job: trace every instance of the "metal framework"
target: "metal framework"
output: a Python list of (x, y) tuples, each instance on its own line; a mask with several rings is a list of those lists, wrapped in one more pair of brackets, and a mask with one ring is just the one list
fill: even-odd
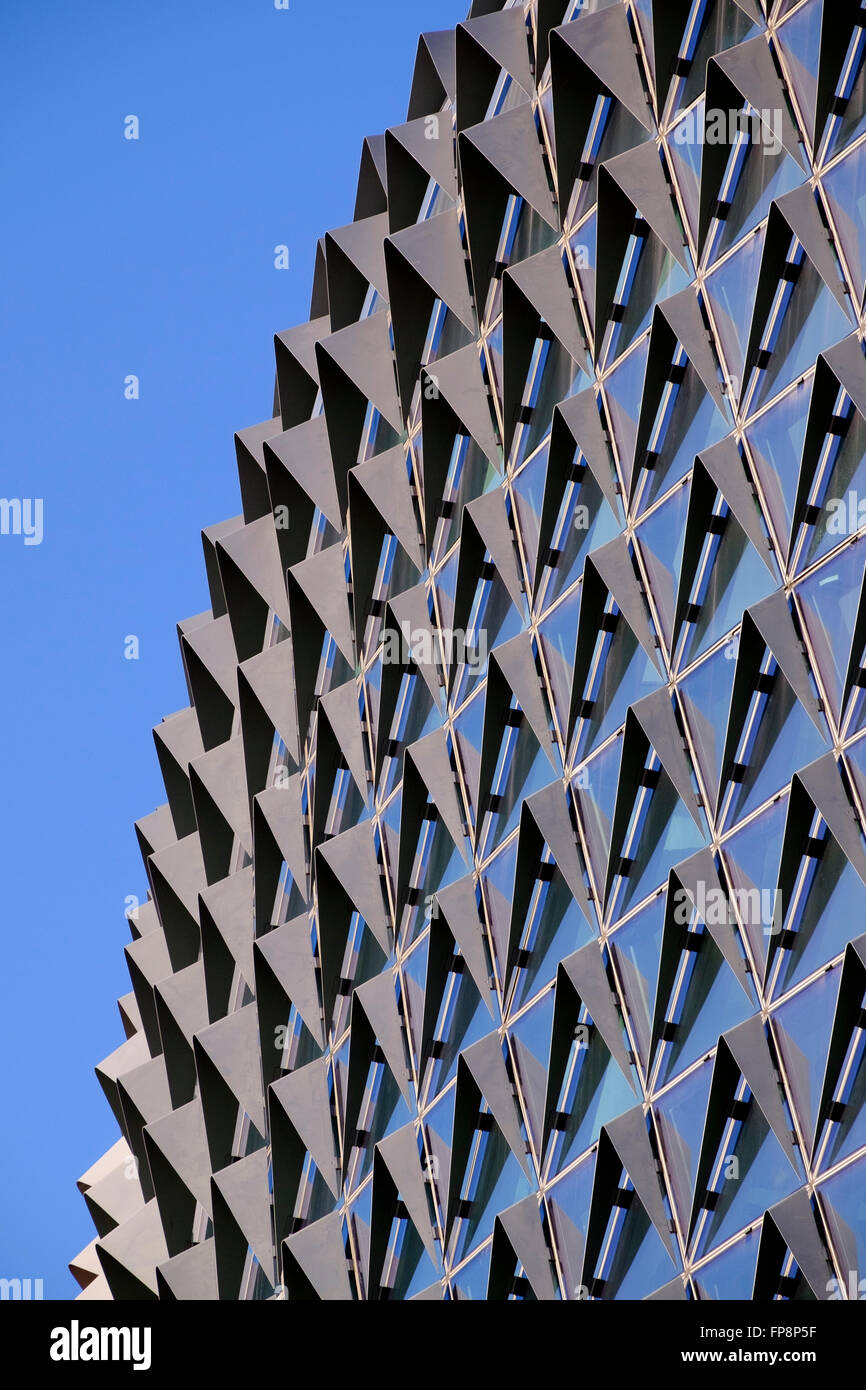
[(866, 700), (866, 362), (863, 348), (866, 10), (853, 0), (537, 0), (503, 6), (486, 0), (455, 30), (420, 37), (406, 122), (363, 142), (354, 221), (320, 240), (309, 322), (277, 335), (274, 417), (235, 436), (243, 514), (202, 532), (212, 609), (178, 626), (191, 704), (154, 730), (168, 803), (136, 824), (150, 888), (126, 950), (133, 991), (119, 1001), (127, 1040), (96, 1069), (123, 1136), (79, 1183), (99, 1234), (73, 1264), (84, 1298), (815, 1299), (860, 1297), (866, 1240)]

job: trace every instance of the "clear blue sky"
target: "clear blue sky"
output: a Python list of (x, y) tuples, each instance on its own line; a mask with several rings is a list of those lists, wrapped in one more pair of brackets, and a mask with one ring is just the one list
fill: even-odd
[[(202, 527), (240, 512), (232, 433), (272, 414), (273, 334), (307, 317), (316, 237), (351, 220), (362, 138), (405, 120), (417, 34), (464, 19), (469, 0), (290, 0), (290, 11), (275, 11), (273, 0), (3, 1), (0, 19), (0, 253), (4, 364), (0, 373), (1, 497), (43, 499), (43, 543), (25, 547), (23, 535), (0, 535), (0, 738), (0, 919), (2, 926), (0, 1189), (0, 1276), (43, 1278), (46, 1297), (69, 1298), (78, 1290), (65, 1265), (94, 1234), (75, 1180), (118, 1136), (92, 1068), (124, 1039), (114, 999), (126, 992), (124, 899), (147, 888), (132, 823), (164, 800), (150, 728), (187, 701), (174, 625), (208, 606), (200, 537)], [(291, 270), (275, 271), (273, 247), (289, 246)], [(123, 399), (127, 374), (140, 377), (140, 400)], [(123, 139), (124, 117), (140, 119), (140, 140)], [(140, 660), (124, 660), (124, 638), (140, 638)]]

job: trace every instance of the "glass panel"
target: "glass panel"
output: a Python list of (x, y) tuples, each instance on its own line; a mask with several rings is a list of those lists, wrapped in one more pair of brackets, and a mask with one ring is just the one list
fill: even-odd
[(644, 510), (662, 493), (685, 476), (694, 464), (695, 456), (727, 436), (731, 424), (723, 417), (694, 368), (689, 364), (682, 384), (675, 391), (675, 401), (664, 426), (661, 442), (650, 441), (653, 450), (652, 467), (639, 475), (636, 493), (637, 508)]
[(776, 998), (843, 951), (852, 934), (852, 923), (862, 923), (866, 914), (866, 888), (834, 839), (829, 836), (820, 861), (812, 861), (814, 869), (804, 900), (794, 904), (785, 919), (786, 930), (795, 932), (794, 940), (787, 949), (780, 949), (778, 964), (775, 968), (772, 993)]
[(759, 28), (737, 4), (731, 5), (722, 0), (711, 0), (708, 5), (703, 3), (693, 6), (693, 11), (705, 11), (697, 28), (697, 42), (682, 46), (679, 51), (693, 60), (681, 91), (677, 92), (676, 106), (687, 105), (693, 101), (704, 88), (706, 77), (706, 65), (709, 59), (731, 47), (741, 43), (759, 32)]
[(697, 243), (700, 206), (700, 182), (702, 163), (703, 143), (695, 137), (697, 131), (704, 128), (705, 118), (705, 99), (702, 95), (697, 105), (685, 113), (669, 135), (666, 147), (673, 166), (674, 175), (680, 189), (690, 227), (694, 238)]
[(793, 89), (799, 105), (810, 125), (814, 125), (817, 91), (817, 68), (821, 37), (823, 7), (822, 0), (807, 0), (806, 4), (793, 14), (776, 32), (776, 41), (782, 52)]
[(851, 331), (851, 323), (834, 296), (805, 255), (799, 277), (788, 300), (768, 366), (758, 374), (758, 383), (750, 402), (750, 409), (755, 409), (812, 366), (819, 352), (840, 340)]
[(447, 1176), (453, 1133), (456, 1087), (453, 1082), (426, 1111), (423, 1124), (425, 1160), (425, 1178), (430, 1179), (427, 1183), (428, 1192), (433, 1204), (440, 1231), (444, 1231), (445, 1215), (444, 1205), (447, 1200)]
[[(422, 820), (415, 855), (410, 873), (410, 887), (416, 890), (414, 896), (419, 903), (465, 875), (466, 865), (461, 852), (461, 847), (457, 847), (443, 821), (438, 818), (434, 820)], [(400, 932), (401, 942), (407, 946), (424, 926), (424, 915), (408, 903), (404, 908)], [(404, 824), (400, 833), (405, 833), (407, 828)]]
[(372, 1169), (376, 1143), (410, 1121), (412, 1117), (403, 1098), (396, 1080), (386, 1062), (374, 1062), (369, 1067), (365, 1091), (358, 1117), (358, 1131), (366, 1135), (362, 1148), (352, 1145), (348, 1165), (347, 1189), (355, 1189)]
[(686, 486), (682, 486), (640, 525), (636, 532), (640, 550), (649, 575), (651, 592), (658, 612), (663, 639), (669, 651), (672, 643), (677, 593), (683, 550), (689, 491)]
[(482, 855), (488, 854), (519, 824), (522, 800), (549, 783), (552, 771), (550, 760), (525, 719), (515, 737), (508, 740), (508, 747), (501, 749), (499, 775), (494, 779), (493, 794), (497, 799), (496, 810), (490, 813), (490, 823), (485, 827), (482, 837), (483, 844)]
[(824, 445), (836, 454), (820, 484), (811, 521), (803, 518), (798, 536), (799, 553), (794, 567), (799, 574), (866, 525), (866, 420), (856, 411), (852, 411), (844, 439), (831, 435)]
[(583, 697), (592, 706), (589, 715), (578, 720), (573, 748), (575, 758), (584, 759), (624, 723), (629, 706), (659, 687), (661, 679), (658, 671), (621, 614), (613, 632), (599, 632), (596, 641), (597, 664), (594, 675), (591, 670)]
[[(351, 981), (356, 988), (381, 973), (388, 962), (378, 942), (360, 914), (353, 911), (347, 931), (345, 951), (340, 974), (342, 979)], [(348, 1022), (348, 994), (337, 996), (331, 1021), (337, 1037)]]
[(570, 1300), (581, 1297), (580, 1281), (595, 1165), (594, 1156), (590, 1155), (567, 1174), (552, 1185), (547, 1196), (547, 1207), (563, 1274), (566, 1298)]
[[(734, 890), (738, 894), (759, 892), (761, 902), (765, 893), (774, 894), (777, 886), (781, 851), (787, 808), (787, 795), (758, 815), (748, 826), (726, 839), (722, 847), (722, 855), (731, 877)], [(766, 960), (768, 936), (764, 935), (763, 924), (759, 928), (750, 921), (743, 923), (753, 953), (759, 962), (761, 971)]]
[(754, 293), (757, 287), (766, 228), (765, 226), (747, 239), (721, 266), (712, 271), (705, 282), (705, 290), (721, 344), (728, 373), (741, 383), (754, 305)]
[(820, 756), (827, 748), (781, 671), (777, 670), (774, 685), (769, 694), (758, 694), (752, 699), (759, 710), (744, 757), (738, 749), (735, 759), (746, 767), (741, 781), (728, 784), (720, 820), (728, 828), (789, 783), (797, 770)]
[(380, 803), (391, 793), (400, 774), (405, 747), (438, 727), (441, 721), (441, 711), (434, 703), (425, 680), (413, 670), (402, 674), (394, 713), (387, 736), (396, 744), (393, 754), (384, 757), (379, 797)]
[(734, 640), (705, 660), (677, 685), (685, 712), (686, 720), (696, 747), (699, 765), (710, 795), (714, 801), (717, 796), (736, 665), (737, 642)]
[(571, 195), (566, 221), (572, 225), (596, 203), (598, 171), (600, 164), (619, 154), (638, 146), (650, 138), (649, 132), (636, 119), (623, 103), (599, 96), (595, 112), (601, 117), (594, 133), (588, 130), (582, 160), (591, 166), (588, 178), (576, 180)]
[(713, 1059), (704, 1062), (690, 1074), (654, 1100), (653, 1108), (662, 1150), (670, 1179), (670, 1187), (681, 1227), (688, 1228), (713, 1067)]
[(489, 938), (495, 957), (494, 966), (504, 991), (509, 936), (513, 909), (515, 875), (517, 855), (517, 839), (513, 838), (510, 843), (497, 852), (486, 864), (480, 875), (480, 883), (489, 921)]
[(480, 1301), (486, 1300), (489, 1281), (489, 1275), (492, 1244), (490, 1244), (463, 1267), (452, 1279), (451, 1283), (453, 1296), (457, 1301), (469, 1300)]
[(512, 483), (514, 508), (531, 578), (534, 573), (534, 560), (538, 545), (540, 521), (545, 494), (549, 444), (549, 437), (542, 447), (514, 477)]
[(474, 441), (467, 434), (457, 433), (442, 496), (443, 501), (449, 503), (449, 516), (436, 519), (431, 548), (434, 561), (439, 562), (460, 536), (465, 505), (487, 491), (492, 483), (501, 481), (501, 475)]
[(846, 1049), (842, 1059), (837, 1058), (837, 1074), (831, 1078), (833, 1089), (831, 1093), (834, 1109), (832, 1116), (825, 1118), (817, 1151), (815, 1167), (819, 1170), (826, 1170), (854, 1152), (866, 1142), (866, 1067), (863, 1060), (866, 1055), (866, 1033), (859, 1020), (851, 1029), (850, 1036), (845, 1040)]
[[(441, 1276), (441, 1268), (432, 1264), (414, 1224), (406, 1217), (394, 1217), (382, 1274), (381, 1287), (390, 1290), (388, 1297), (398, 1300), (408, 1300), (428, 1287)], [(375, 1298), (375, 1293), (370, 1290), (370, 1296)]]
[(540, 214), (523, 201), (519, 215), (517, 227), (508, 263), (513, 265), (538, 253), (554, 244), (557, 239), (557, 233)]
[(631, 1108), (635, 1102), (635, 1093), (616, 1061), (612, 1057), (598, 1031), (591, 1024), (590, 1016), (586, 1014), (589, 1041), (574, 1040), (560, 1094), (555, 1103), (559, 1118), (548, 1142), (546, 1157), (548, 1176), (554, 1176), (597, 1141), (602, 1126)]
[(594, 476), (585, 466), (582, 477), (566, 484), (551, 545), (552, 555), (547, 558), (556, 560), (555, 565), (539, 585), (539, 607), (547, 607), (572, 583), (582, 574), (586, 555), (615, 537), (619, 532), (620, 526)]
[(866, 278), (866, 146), (860, 145), (824, 175), (822, 182), (855, 288), (859, 290)]
[(641, 406), (649, 339), (648, 334), (629, 355), (617, 364), (606, 378), (604, 384), (604, 393), (609, 412), (619, 460), (627, 490), (630, 490), (639, 415)]
[(439, 1045), (427, 1063), (423, 1084), (428, 1105), (456, 1074), (458, 1056), (460, 1051), (487, 1034), (490, 1028), (490, 1014), (459, 952), (455, 949), (453, 961), (446, 980), (433, 1037)]
[(698, 1221), (694, 1253), (702, 1256), (724, 1242), (794, 1190), (802, 1181), (789, 1161), (756, 1102), (752, 1100), (745, 1121), (727, 1121), (726, 1140), (717, 1187), (718, 1199), (714, 1209)]
[(509, 1027), (508, 1034), (521, 1096), (525, 1125), (532, 1140), (534, 1155), (539, 1153), (545, 1116), (545, 1100), (554, 1004), (554, 991), (552, 985), (537, 1003)]
[(773, 592), (778, 585), (733, 513), (728, 513), (726, 526), (719, 538), (711, 534), (706, 542), (711, 557), (709, 569), (698, 575), (698, 587), (688, 595), (689, 601), (700, 610), (692, 623), (682, 623), (678, 648), (677, 667), (687, 666), (734, 627), (740, 620), (745, 609)]
[(567, 727), (580, 604), (581, 589), (579, 585), (538, 625), (543, 659), (549, 675), (550, 691), (556, 719), (561, 735), (565, 738)]
[(848, 145), (861, 136), (866, 128), (866, 66), (863, 61), (866, 54), (866, 36), (861, 28), (854, 27), (841, 72), (836, 83), (835, 92), (847, 101), (843, 116), (830, 116), (826, 124), (825, 133), (826, 148), (822, 150), (824, 160), (837, 155)]
[(612, 362), (651, 324), (655, 303), (674, 295), (692, 282), (692, 271), (681, 265), (656, 234), (650, 234), (644, 242), (627, 300), (627, 306), (621, 323), (615, 326), (607, 359)]
[(736, 186), (736, 190), (730, 197), (730, 210), (721, 225), (717, 243), (713, 248), (713, 259), (726, 251), (743, 236), (752, 231), (768, 214), (772, 201), (799, 186), (803, 180), (803, 172), (792, 158), (781, 146), (777, 149), (772, 145), (773, 131), (763, 124), (759, 139), (750, 143), (746, 149), (744, 162)]
[(838, 1251), (844, 1279), (848, 1276), (843, 1289), (834, 1288), (828, 1283), (828, 1291), (838, 1298), (851, 1297), (861, 1301), (866, 1290), (866, 1276), (862, 1275), (866, 1267), (866, 1159), (861, 1158), (818, 1188), (820, 1204), (827, 1217), (832, 1238)]
[(866, 562), (866, 537), (850, 545), (824, 564), (797, 587), (796, 592), (805, 625), (834, 713), (840, 709), (850, 653), (848, 634), (853, 634), (858, 612)]
[[(502, 410), (503, 348), (503, 330), (502, 317), (498, 318), (497, 324), (489, 329), (485, 343), (486, 355), (482, 354), (482, 373), (497, 399), (500, 415)], [(495, 285), (500, 286), (500, 281), (496, 280)]]
[(406, 1023), (408, 1041), (419, 1077), (422, 1071), (421, 1053), (424, 996), (430, 940), (430, 931), (426, 931), (410, 952), (402, 955), (399, 979), (399, 986), (402, 1002), (402, 1015)]
[(629, 1020), (636, 1037), (639, 1054), (645, 1069), (647, 1067), (658, 974), (666, 898), (664, 892), (636, 913), (634, 917), (617, 929), (610, 939), (610, 946), (623, 986), (629, 1009)]
[(746, 438), (768, 505), (770, 516), (777, 534), (786, 543), (790, 533), (811, 395), (812, 377), (796, 386), (746, 429)]
[(641, 1300), (674, 1277), (677, 1268), (636, 1195), (622, 1218), (622, 1208), (615, 1208), (621, 1222), (618, 1239), (613, 1250), (602, 1267), (604, 1284), (598, 1296), (603, 1300)]
[(461, 653), (467, 654), (470, 647), (484, 657), (496, 645), (503, 643), (523, 630), (523, 615), (515, 606), (498, 570), (494, 569), (489, 578), (479, 577), (465, 632), (473, 634), (471, 642), (467, 634), (466, 648), (456, 642), (457, 674), (452, 686), (451, 707), (455, 707), (462, 703), (486, 676), (486, 660), (472, 662), (459, 660)]
[(456, 547), (448, 559), (441, 565), (435, 575), (434, 582), (434, 589), (437, 601), (437, 608), (440, 622), (447, 626), (450, 622), (453, 610), (457, 579), (458, 551)]
[(550, 881), (538, 881), (521, 938), (521, 948), (529, 952), (528, 963), (515, 971), (516, 979), (513, 1008), (520, 1008), (546, 983), (555, 977), (558, 962), (595, 937), (591, 927), (577, 905), (568, 886), (559, 869), (555, 867)]
[(474, 804), (477, 794), (480, 765), (486, 686), (475, 693), (454, 720), (454, 729), (457, 751), (471, 801), (470, 812), (475, 817), (477, 808)]
[(700, 1299), (727, 1301), (751, 1300), (760, 1238), (760, 1229), (756, 1227), (730, 1248), (693, 1272), (692, 1277)]
[(772, 1012), (772, 1029), (786, 1073), (794, 1105), (808, 1143), (813, 1138), (839, 984), (840, 968), (836, 966)]
[(603, 893), (610, 845), (611, 831), (619, 773), (622, 742), (619, 736), (609, 746), (581, 768), (572, 783), (582, 825), (586, 836), (597, 895)]
[(514, 461), (522, 460), (537, 446), (550, 427), (551, 417), (554, 406), (587, 386), (590, 380), (573, 362), (568, 352), (555, 340), (550, 340), (548, 351), (543, 355), (539, 371), (531, 387), (527, 388), (525, 404), (532, 408), (532, 417), (527, 425), (516, 428), (513, 452)]
[(684, 1070), (714, 1046), (719, 1036), (751, 1015), (755, 1006), (746, 994), (707, 930), (700, 932), (700, 950), (683, 952), (688, 973), (686, 981), (677, 981), (680, 985), (678, 997), (672, 997), (665, 1010), (665, 1019), (675, 1024), (675, 1035), (670, 1041), (657, 1044), (657, 1070), (654, 1084), (662, 1085)]
[(629, 904), (645, 896), (654, 888), (664, 883), (671, 868), (692, 855), (706, 843), (706, 835), (699, 830), (663, 768), (655, 789), (642, 788), (631, 827), (622, 847), (615, 847), (630, 863), (627, 877), (613, 880), (608, 907), (610, 917), (613, 921), (628, 909)]
[[(451, 1249), (452, 1258), (457, 1261), (466, 1257), (473, 1248), (491, 1235), (496, 1215), (528, 1195), (532, 1187), (496, 1123), (492, 1120), (492, 1129), (476, 1131), (460, 1190), (461, 1202), (470, 1204), (468, 1216), (455, 1218)], [(452, 1180), (459, 1181), (459, 1175), (452, 1173)], [(488, 1111), (483, 1103), (482, 1112)]]

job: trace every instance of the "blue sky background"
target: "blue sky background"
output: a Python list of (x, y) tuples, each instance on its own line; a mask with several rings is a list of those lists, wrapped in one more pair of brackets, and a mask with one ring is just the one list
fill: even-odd
[[(119, 1135), (92, 1068), (124, 1039), (114, 999), (131, 989), (122, 951), (129, 938), (123, 899), (147, 889), (132, 823), (164, 800), (150, 728), (187, 702), (175, 623), (209, 606), (199, 531), (240, 511), (232, 432), (271, 416), (274, 333), (308, 317), (316, 237), (351, 220), (363, 137), (405, 120), (418, 32), (452, 26), (466, 15), (469, 0), (290, 0), (290, 11), (275, 11), (273, 0), (3, 1), (0, 17), (0, 265), (4, 348), (0, 387), (0, 496), (44, 499), (44, 539), (26, 547), (21, 536), (0, 536), (0, 918), (3, 934), (0, 1018), (0, 1277), (43, 1278), (46, 1298), (70, 1298), (78, 1290), (65, 1265), (95, 1234), (75, 1181)], [(273, 248), (289, 246), (291, 270), (275, 271)], [(140, 117), (140, 140), (123, 139), (124, 117)], [(124, 377), (140, 377), (140, 400), (124, 400)], [(123, 659), (127, 634), (140, 638), (140, 660)]]

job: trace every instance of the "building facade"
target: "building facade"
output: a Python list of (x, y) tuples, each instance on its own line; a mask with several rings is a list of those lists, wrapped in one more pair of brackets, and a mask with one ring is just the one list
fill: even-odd
[(137, 825), (149, 898), (129, 913), (131, 991), (119, 1003), (127, 1040), (96, 1068), (122, 1137), (80, 1182), (98, 1237), (73, 1263), (85, 1299), (845, 1299), (866, 1297), (866, 588), (866, 362), (863, 345), (866, 167), (866, 8), (847, 0), (539, 0), (503, 6), (480, 0), (457, 30), (421, 35), (406, 122), (363, 141), (354, 220), (319, 242), (309, 321), (276, 335), (274, 416), (236, 434), (242, 514), (202, 532), (212, 609), (178, 626), (191, 705), (154, 729), (167, 802)]

